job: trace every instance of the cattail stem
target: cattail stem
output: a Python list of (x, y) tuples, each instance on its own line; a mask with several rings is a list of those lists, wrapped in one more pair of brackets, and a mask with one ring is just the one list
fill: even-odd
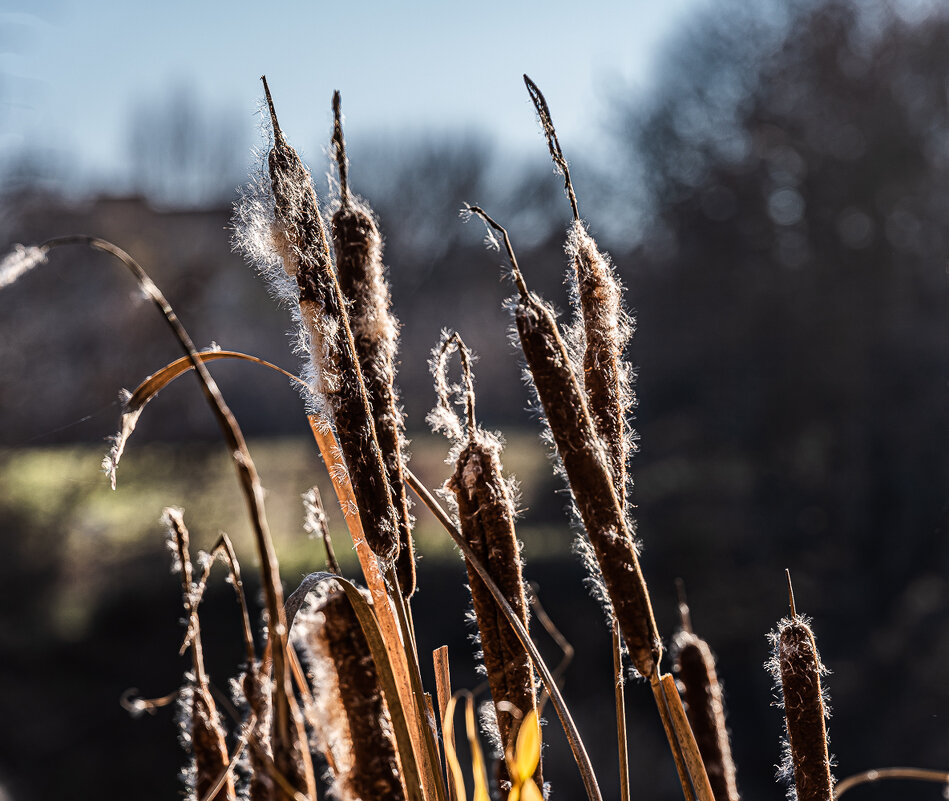
[(627, 731), (624, 692), (624, 673), (621, 634), (617, 623), (614, 619), (611, 629), (612, 637), (613, 665), (614, 697), (616, 712), (617, 737), (620, 789), (620, 801), (630, 801)]

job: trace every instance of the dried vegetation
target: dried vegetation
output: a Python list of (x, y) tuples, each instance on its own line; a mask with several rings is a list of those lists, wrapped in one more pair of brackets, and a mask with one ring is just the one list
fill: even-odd
[[(203, 573), (197, 583), (182, 512), (170, 508), (165, 514), (175, 569), (180, 573), (192, 666), (177, 697), (188, 766), (183, 775), (188, 797), (205, 801), (243, 797), (252, 801), (315, 800), (319, 792), (313, 757), (320, 754), (331, 794), (346, 801), (464, 801), (468, 774), (476, 801), (486, 801), (491, 791), (470, 692), (452, 692), (446, 650), (436, 650), (437, 708), (424, 687), (410, 608), (416, 585), (409, 487), (443, 525), (464, 556), (490, 696), (497, 756), (494, 792), (510, 801), (539, 799), (558, 790), (543, 784), (540, 716), (550, 702), (567, 737), (590, 801), (601, 799), (600, 783), (557, 683), (530, 638), (531, 616), (516, 531), (515, 491), (501, 464), (502, 440), (476, 424), (472, 356), (457, 333), (446, 333), (432, 361), (437, 400), (429, 422), (452, 439), (451, 468), (443, 492), (455, 514), (447, 513), (410, 471), (395, 376), (399, 325), (392, 313), (378, 223), (371, 209), (350, 188), (339, 94), (333, 97), (335, 120), (332, 142), (341, 190), (332, 216), (317, 196), (308, 170), (281, 130), (267, 82), (263, 82), (273, 132), (265, 179), (250, 189), (236, 215), (239, 246), (291, 305), (303, 365), (299, 378), (312, 430), (338, 497), (361, 568), (363, 587), (340, 575), (321, 499), (315, 491), (306, 497), (307, 529), (323, 537), (328, 572), (311, 574), (286, 601), (264, 512), (263, 491), (242, 435), (204, 363), (230, 357), (272, 366), (239, 352), (198, 352), (167, 302), (133, 257), (111, 244), (88, 236), (53, 239), (38, 247), (19, 247), (0, 264), (0, 287), (13, 282), (65, 245), (87, 245), (120, 259), (163, 314), (186, 355), (123, 396), (125, 415), (106, 467), (113, 480), (126, 443), (148, 400), (178, 376), (193, 370), (217, 418), (246, 499), (256, 539), (265, 599), (262, 656), (258, 656), (236, 554), (225, 534), (199, 561)], [(509, 306), (529, 377), (579, 520), (578, 536), (613, 630), (621, 797), (650, 777), (627, 777), (623, 684), (625, 659), (650, 686), (686, 801), (739, 801), (722, 693), (711, 648), (693, 632), (686, 613), (672, 650), (677, 681), (662, 669), (663, 645), (643, 572), (628, 498), (633, 394), (625, 353), (632, 327), (610, 259), (600, 251), (583, 220), (547, 103), (537, 86), (524, 76), (556, 168), (562, 174), (573, 217), (565, 243), (576, 321), (565, 333), (548, 303), (529, 289), (506, 230), (478, 206), (467, 207), (502, 238), (516, 292)], [(827, 747), (824, 673), (809, 625), (792, 607), (791, 616), (778, 624), (773, 665), (787, 721), (787, 783), (800, 801), (829, 801), (836, 796)], [(203, 662), (199, 604), (215, 559), (225, 560), (241, 609), (246, 657), (231, 685), (239, 720), (226, 726)], [(453, 714), (462, 696), (472, 763), (468, 772), (455, 750)], [(944, 774), (897, 768), (837, 784), (836, 795), (865, 781), (893, 777), (947, 780)], [(459, 353), (463, 380), (453, 387), (447, 378), (449, 357)], [(153, 708), (161, 702), (136, 701), (132, 708)], [(463, 421), (455, 411), (455, 395), (464, 409)]]

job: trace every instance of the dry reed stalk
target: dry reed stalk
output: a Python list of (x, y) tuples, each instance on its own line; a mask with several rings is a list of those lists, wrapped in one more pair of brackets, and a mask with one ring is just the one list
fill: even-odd
[(445, 727), (446, 714), (449, 702), (452, 696), (450, 670), (447, 646), (441, 646), (433, 652), (433, 660), (435, 676), (439, 726), (444, 744), (444, 766), (448, 801), (460, 801), (455, 783), (451, 778), (448, 754), (456, 752), (453, 732)]
[(345, 302), (333, 266), (318, 201), (307, 169), (280, 129), (266, 79), (262, 78), (272, 122), (274, 142), (267, 158), (274, 203), (273, 245), (283, 260), (284, 269), (297, 283), (300, 315), (317, 380), (316, 393), (325, 399), (352, 484), (367, 541), (377, 557), (388, 563), (397, 556), (399, 546), (395, 514), (384, 462), (375, 433), (370, 405), (358, 360)]
[(820, 660), (813, 633), (806, 618), (797, 614), (788, 574), (791, 610), (791, 616), (780, 621), (776, 632), (770, 635), (774, 651), (768, 666), (780, 685), (785, 716), (787, 739), (782, 775), (793, 778), (794, 788), (788, 797), (801, 801), (832, 801), (834, 784), (831, 769), (825, 720), (830, 716), (826, 704), (826, 692), (821, 683), (821, 676), (828, 672)]
[(471, 212), (479, 215), (496, 231), (502, 235), (518, 291), (514, 307), (515, 322), (527, 365), (543, 409), (579, 513), (605, 583), (608, 600), (618, 621), (633, 664), (642, 676), (651, 678), (658, 670), (662, 647), (632, 532), (614, 488), (607, 458), (587, 408), (586, 402), (553, 314), (548, 305), (528, 290), (518, 266), (507, 232), (478, 207), (470, 207)]
[[(471, 550), (484, 566), (525, 629), (529, 626), (528, 606), (524, 589), (520, 551), (514, 527), (515, 510), (511, 490), (502, 473), (500, 441), (477, 426), (474, 414), (474, 394), (469, 352), (458, 333), (445, 333), (433, 356), (432, 365), (438, 397), (438, 405), (430, 418), (436, 427), (449, 430), (455, 440), (455, 469), (446, 486), (452, 493), (457, 505), (461, 532)], [(493, 701), (502, 751), (508, 748), (517, 732), (519, 721), (536, 708), (535, 681), (531, 660), (470, 561), (466, 559), (466, 566), (485, 667)], [(462, 362), (466, 412), (466, 433), (462, 436), (460, 423), (451, 408), (446, 376), (448, 359), (457, 349)], [(498, 761), (498, 780), (502, 792), (509, 789), (510, 781), (505, 760)], [(538, 787), (542, 786), (542, 773), (539, 762), (533, 779)]]
[[(185, 773), (189, 788), (195, 799), (204, 799), (216, 786), (222, 773), (228, 770), (229, 762), (225, 733), (211, 695), (203, 657), (203, 650), (189, 547), (190, 537), (180, 509), (166, 508), (161, 519), (168, 530), (170, 546), (174, 554), (174, 571), (180, 573), (184, 607), (187, 614), (188, 632), (185, 639), (190, 645), (193, 672), (186, 689), (182, 691), (180, 698), (182, 713), (182, 739), (193, 760), (192, 768)], [(229, 773), (218, 790), (211, 797), (211, 801), (232, 801), (236, 798), (233, 780)]]
[(726, 722), (722, 690), (717, 675), (715, 659), (707, 643), (693, 633), (687, 607), (681, 600), (682, 629), (674, 638), (673, 661), (678, 680), (678, 685), (686, 710), (689, 723), (695, 737), (716, 801), (739, 801), (740, 797), (737, 789), (736, 774)]
[(581, 221), (578, 206), (567, 163), (561, 148), (546, 100), (537, 85), (525, 74), (524, 80), (539, 117), (555, 167), (564, 176), (565, 190), (571, 203), (573, 222), (568, 232), (567, 253), (573, 265), (580, 316), (583, 352), (581, 379), (591, 417), (608, 456), (615, 489), (622, 506), (626, 504), (627, 468), (631, 432), (627, 430), (626, 417), (633, 400), (628, 370), (623, 360), (623, 354), (630, 338), (631, 328), (628, 318), (622, 308), (620, 286), (609, 259), (603, 255)]
[[(290, 688), (285, 654), (287, 634), (283, 612), (283, 598), (276, 557), (263, 503), (263, 491), (256, 468), (241, 430), (189, 335), (163, 294), (141, 265), (125, 251), (108, 241), (84, 234), (50, 239), (39, 247), (27, 249), (25, 256), (32, 267), (44, 260), (50, 251), (64, 246), (81, 245), (109, 254), (119, 260), (132, 274), (141, 290), (159, 310), (185, 354), (198, 379), (203, 393), (218, 423), (236, 471), (249, 513), (261, 566), (261, 578), (270, 626), (269, 632), (273, 656), (273, 723), (272, 732), (275, 772), (282, 777), (290, 776), (294, 785), (283, 789), (277, 799), (299, 795), (315, 796), (315, 784), (301, 716)], [(122, 442), (134, 426), (134, 416), (123, 415)], [(109, 461), (114, 487), (114, 468), (121, 451), (120, 447), (114, 460)], [(26, 272), (22, 265), (14, 265), (16, 275)]]
[(428, 800), (445, 798), (438, 776), (438, 762), (431, 733), (420, 705), (420, 676), (413, 649), (409, 647), (397, 606), (401, 596), (397, 591), (390, 594), (385, 577), (365, 537), (356, 505), (353, 487), (341, 462), (340, 450), (329, 428), (316, 415), (309, 415), (311, 430), (331, 479), (352, 540), (363, 575), (372, 598), (373, 608), (395, 683), (395, 691), (401, 699), (406, 721), (407, 734), (411, 741), (404, 749), (400, 742), (400, 752), (404, 768), (407, 750), (411, 750), (423, 778), (418, 787), (407, 787), (410, 799), (420, 796)]
[(333, 97), (334, 119), (333, 143), (339, 175), (340, 207), (333, 215), (331, 225), (336, 261), (336, 272), (342, 293), (345, 298), (357, 354), (371, 409), (377, 439), (385, 465), (397, 518), (399, 549), (396, 565), (400, 588), (405, 598), (410, 598), (416, 590), (415, 559), (411, 519), (403, 474), (404, 425), (395, 385), (395, 359), (397, 351), (399, 324), (390, 309), (391, 299), (381, 255), (382, 241), (374, 215), (369, 207), (353, 199), (348, 186), (348, 165), (343, 134), (339, 91)]
[(348, 598), (340, 588), (333, 588), (326, 591), (307, 613), (299, 615), (296, 630), (308, 656), (313, 679), (312, 688), (318, 723), (315, 732), (322, 751), (329, 753), (334, 772), (334, 791), (341, 800), (404, 801), (405, 797), (391, 721), (368, 644)]

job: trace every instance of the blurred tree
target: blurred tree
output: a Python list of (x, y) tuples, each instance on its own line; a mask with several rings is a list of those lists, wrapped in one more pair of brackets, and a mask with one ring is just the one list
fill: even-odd
[[(640, 252), (644, 284), (667, 296), (639, 302), (644, 430), (653, 407), (666, 418), (693, 421), (677, 447), (696, 465), (710, 454), (733, 454), (752, 471), (730, 499), (747, 511), (739, 519), (744, 538), (762, 534), (781, 548), (782, 558), (820, 580), (841, 579), (840, 611), (885, 613), (894, 596), (939, 562), (946, 567), (946, 542), (935, 535), (944, 513), (949, 466), (943, 447), (949, 430), (949, 350), (944, 334), (949, 305), (946, 257), (949, 252), (949, 48), (949, 14), (922, 4), (826, 0), (756, 6), (720, 4), (692, 25), (671, 51), (664, 85), (648, 106), (628, 115), (627, 135), (636, 147), (655, 210)], [(663, 308), (666, 321), (649, 320)]]
[(130, 184), (136, 191), (160, 203), (177, 207), (212, 206), (227, 203), (233, 199), (236, 187), (246, 180), (250, 149), (241, 132), (247, 130), (241, 117), (232, 112), (210, 107), (185, 87), (177, 87), (161, 97), (140, 102), (132, 111), (129, 124), (129, 152), (132, 169)]

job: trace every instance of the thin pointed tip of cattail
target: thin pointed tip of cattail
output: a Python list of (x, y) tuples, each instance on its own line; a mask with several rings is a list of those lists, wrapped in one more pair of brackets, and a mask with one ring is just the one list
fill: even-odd
[(687, 599), (684, 581), (680, 578), (676, 578), (675, 582), (678, 602), (678, 610), (680, 615), (681, 625), (684, 632), (691, 634), (693, 633), (690, 609)]
[(549, 107), (543, 94), (535, 82), (524, 73), (524, 80), (533, 104), (540, 120), (542, 129), (547, 141), (549, 151), (555, 166), (555, 170), (563, 175), (565, 184), (564, 189), (570, 203), (573, 217), (576, 222), (580, 221), (578, 203), (571, 179), (567, 162), (560, 145)]
[(275, 139), (279, 135), (283, 135), (279, 125), (272, 97), (267, 80), (265, 75), (262, 75), (261, 78), (264, 88), (267, 103), (273, 126)]
[(347, 207), (349, 203), (348, 168), (342, 124), (341, 99), (341, 94), (339, 90), (334, 90), (332, 103), (334, 118), (334, 130), (332, 139), (339, 176), (341, 201), (342, 206)]
[(789, 569), (786, 568), (785, 572), (788, 590), (790, 610), (792, 619), (797, 616), (793, 586)]

